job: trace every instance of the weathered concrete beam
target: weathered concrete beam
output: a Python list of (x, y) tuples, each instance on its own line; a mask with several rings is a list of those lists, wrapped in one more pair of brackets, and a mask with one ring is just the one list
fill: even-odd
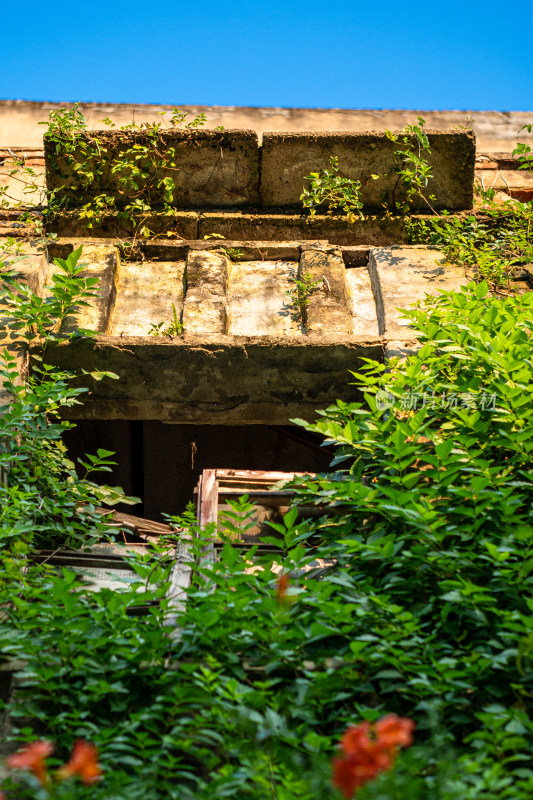
[(299, 248), (294, 247), (292, 253), (294, 260), (273, 260), (261, 261), (249, 260), (230, 264), (227, 297), (228, 305), (228, 318), (227, 333), (231, 335), (243, 336), (294, 336), (303, 335), (300, 324), (296, 321), (292, 312), (289, 296), (294, 287), (294, 282), (298, 269)]
[(346, 281), (346, 271), (340, 251), (310, 248), (304, 250), (301, 256), (298, 275), (300, 280), (304, 280), (308, 275), (311, 282), (322, 281), (322, 285), (310, 294), (305, 316), (305, 323), (306, 331), (309, 336), (332, 336), (341, 337), (351, 335), (353, 331)]
[(220, 251), (191, 250), (187, 257), (185, 277), (186, 287), (182, 319), (185, 332), (192, 334), (225, 334), (227, 325), (227, 301), (226, 294), (229, 260), (227, 256)]
[[(231, 212), (221, 213), (203, 212), (198, 221), (198, 238), (215, 233), (230, 239), (245, 241), (259, 238), (272, 241), (327, 240), (332, 244), (345, 245), (356, 245), (360, 244), (385, 246), (407, 242), (405, 219), (401, 217), (368, 217), (349, 224), (343, 216), (318, 214), (312, 219), (306, 214), (276, 213), (247, 213)], [(302, 192), (303, 180), (298, 191)]]
[(382, 344), (351, 336), (334, 342), (327, 338), (316, 337), (310, 347), (308, 337), (270, 337), (194, 336), (186, 335), (170, 341), (150, 337), (121, 339), (116, 337), (100, 336), (94, 341), (80, 340), (47, 348), (47, 362), (64, 369), (111, 370), (120, 376), (119, 380), (104, 380), (93, 384), (84, 405), (66, 409), (66, 413), (73, 418), (116, 419), (156, 419), (183, 423), (218, 424), (288, 424), (295, 416), (313, 420), (316, 411), (340, 399), (347, 401), (360, 399), (356, 389), (350, 385), (350, 371), (358, 368), (360, 357), (382, 358)]
[[(85, 237), (115, 239), (133, 237), (138, 231), (138, 219), (120, 216), (116, 213), (102, 213), (98, 222), (91, 218), (91, 228), (87, 229), (87, 220), (80, 217), (78, 210), (63, 210), (47, 220), (46, 227), (47, 231), (63, 237)], [(143, 225), (150, 231), (150, 235), (154, 237), (160, 234), (173, 236), (182, 239), (196, 239), (198, 235), (198, 211), (176, 211), (170, 214), (153, 212), (143, 217)]]
[[(300, 196), (306, 178), (310, 173), (330, 168), (330, 156), (338, 157), (340, 175), (362, 182), (361, 195), (365, 208), (383, 212), (383, 204), (392, 208), (395, 202), (405, 200), (405, 190), (395, 169), (397, 163), (393, 152), (403, 146), (390, 141), (384, 132), (340, 133), (265, 133), (263, 138), (261, 191), (263, 207), (291, 208), (301, 205)], [(471, 131), (439, 133), (431, 131), (429, 138), (431, 154), (426, 157), (432, 169), (427, 191), (428, 195), (434, 195), (433, 207), (437, 209), (460, 210), (472, 208), (475, 159), (475, 137)], [(414, 210), (428, 211), (428, 205), (418, 197), (413, 205)], [(376, 174), (380, 176), (377, 180), (371, 177)]]
[(408, 320), (403, 319), (401, 309), (425, 298), (427, 294), (437, 294), (439, 290), (447, 291), (456, 290), (466, 283), (463, 269), (455, 265), (445, 263), (445, 256), (436, 248), (422, 246), (402, 248), (376, 248), (371, 250), (368, 268), (377, 311), (379, 333), (390, 339), (399, 339), (408, 335)]
[(367, 265), (346, 269), (346, 276), (353, 330), (355, 334), (366, 336), (376, 339), (380, 336), (375, 300), (372, 290), (371, 281)]
[[(305, 213), (249, 213), (234, 211), (221, 212), (217, 211), (177, 211), (173, 214), (151, 213), (144, 218), (144, 224), (151, 232), (152, 239), (146, 242), (138, 239), (137, 246), (158, 245), (157, 236), (161, 234), (180, 240), (201, 240), (206, 236), (217, 234), (228, 240), (251, 241), (258, 239), (270, 241), (306, 241), (327, 240), (334, 244), (351, 246), (361, 244), (383, 246), (407, 242), (404, 217), (368, 216), (363, 220), (347, 223), (344, 217), (318, 214), (312, 219)], [(84, 237), (112, 239), (132, 237), (137, 227), (135, 220), (126, 220), (115, 214), (103, 214), (100, 223), (93, 222), (90, 231), (86, 228), (86, 220), (80, 219), (78, 211), (63, 211), (47, 222), (47, 230), (63, 237)], [(173, 241), (166, 238), (163, 244)]]

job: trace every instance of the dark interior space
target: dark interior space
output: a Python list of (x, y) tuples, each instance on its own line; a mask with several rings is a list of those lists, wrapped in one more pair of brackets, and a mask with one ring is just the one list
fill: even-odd
[(294, 426), (249, 425), (245, 426), (177, 425), (157, 421), (101, 420), (81, 420), (64, 437), (70, 459), (74, 461), (85, 453), (95, 453), (100, 448), (115, 452), (116, 466), (111, 473), (94, 474), (91, 479), (103, 483), (122, 486), (126, 493), (142, 498), (142, 503), (135, 506), (117, 506), (116, 509), (154, 520), (163, 520), (163, 514), (180, 514), (194, 497), (194, 490), (201, 472), (207, 468), (218, 468), (307, 472), (326, 472), (333, 456), (330, 450), (321, 446), (321, 437)]

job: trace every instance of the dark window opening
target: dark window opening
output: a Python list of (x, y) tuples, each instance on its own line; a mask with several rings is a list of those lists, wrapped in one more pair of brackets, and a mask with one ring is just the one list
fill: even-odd
[(249, 425), (245, 426), (177, 425), (154, 421), (102, 420), (82, 420), (64, 436), (70, 458), (74, 461), (85, 453), (95, 453), (99, 448), (114, 451), (117, 465), (112, 472), (92, 475), (92, 481), (122, 486), (127, 494), (141, 497), (142, 503), (134, 506), (124, 505), (116, 506), (117, 510), (154, 520), (163, 520), (163, 514), (180, 514), (194, 497), (194, 488), (203, 469), (216, 468), (297, 472), (327, 472), (333, 455), (329, 448), (321, 447), (322, 437), (294, 426)]

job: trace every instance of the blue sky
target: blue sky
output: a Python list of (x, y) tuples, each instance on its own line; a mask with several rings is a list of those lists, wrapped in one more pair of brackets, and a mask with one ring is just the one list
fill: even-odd
[(531, 29), (526, 18), (504, 5), (474, 0), (381, 1), (271, 0), (267, 2), (194, 0), (190, 2), (93, 0), (89, 3), (61, 2), (29, 2), (12, 7), (3, 31), (0, 67), (0, 98), (33, 100), (302, 107), (533, 110), (533, 49), (530, 42)]

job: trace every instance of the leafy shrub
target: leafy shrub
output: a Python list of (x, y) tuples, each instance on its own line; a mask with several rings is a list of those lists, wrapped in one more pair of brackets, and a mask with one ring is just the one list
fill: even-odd
[[(228, 540), (214, 565), (202, 561), (202, 535), (190, 516), (173, 522), (199, 537), (191, 552), (193, 579), (185, 607), (176, 609), (168, 600), (169, 558), (165, 549), (131, 560), (139, 582), (120, 593), (89, 594), (72, 572), (28, 565), (24, 558), (31, 546), (84, 545), (105, 533), (106, 524), (94, 511), (103, 491), (86, 478), (80, 481), (61, 444), (60, 407), (77, 401), (81, 390), (70, 387), (71, 374), (55, 372), (35, 360), (32, 380), (19, 387), (13, 357), (5, 350), (3, 377), (15, 400), (0, 421), (1, 465), (11, 464), (7, 485), (0, 487), (0, 555), (2, 559), (0, 649), (4, 657), (25, 660), (10, 710), (14, 741), (24, 743), (46, 735), (56, 742), (58, 759), (66, 759), (76, 738), (93, 742), (100, 750), (104, 780), (90, 789), (94, 800), (273, 796), (282, 800), (339, 797), (331, 782), (331, 762), (345, 726), (392, 713), (416, 720), (415, 745), (398, 759), (397, 767), (358, 791), (361, 800), (524, 800), (533, 790), (530, 754), (533, 741), (532, 449), (533, 435), (531, 341), (533, 295), (494, 298), (483, 282), (406, 312), (421, 334), (423, 349), (403, 362), (369, 363), (356, 377), (367, 405), (336, 403), (310, 428), (336, 447), (335, 473), (296, 482), (298, 504), (318, 504), (323, 516), (309, 520), (292, 509), (274, 531), (283, 551), (262, 556), (253, 548), (244, 554)], [(2, 298), (14, 334), (45, 344), (62, 336), (61, 321), (95, 289), (84, 281), (78, 257), (58, 265), (62, 279), (44, 305), (15, 283), (7, 264)], [(529, 258), (528, 207), (516, 206), (479, 224), (438, 220), (432, 232), (460, 256), (472, 246), (476, 265), (484, 241), (500, 253), (502, 264)], [(233, 537), (252, 511), (245, 498), (222, 525), (221, 536)], [(108, 467), (110, 453), (85, 458), (86, 469)], [(10, 789), (17, 798), (31, 797), (22, 785)]]
[[(319, 520), (299, 518), (294, 508), (274, 530), (284, 540), (283, 552), (260, 555), (253, 549), (244, 554), (227, 540), (215, 564), (202, 563), (200, 537), (186, 608), (175, 610), (177, 633), (169, 636), (168, 565), (149, 554), (135, 564), (150, 612), (144, 617), (133, 616), (140, 600), (133, 587), (124, 593), (85, 594), (70, 573), (33, 578), (30, 596), (16, 596), (0, 638), (3, 651), (27, 661), (12, 718), (19, 719), (18, 741), (45, 734), (58, 743), (58, 755), (66, 757), (76, 737), (94, 742), (101, 754), (104, 781), (90, 790), (92, 798), (162, 798), (263, 797), (267, 792), (282, 799), (336, 797), (329, 765), (346, 725), (394, 713), (416, 721), (415, 743), (394, 769), (360, 790), (361, 800), (475, 800), (527, 800), (533, 787), (529, 754), (533, 743), (532, 498), (531, 454), (533, 445), (531, 342), (533, 296), (493, 298), (483, 284), (430, 300), (407, 314), (421, 333), (423, 348), (404, 362), (370, 363), (355, 378), (366, 394), (367, 405), (336, 403), (311, 428), (337, 446), (336, 473), (296, 482), (298, 503), (318, 503), (325, 513)], [(252, 509), (243, 499), (223, 526), (230, 538)], [(193, 534), (200, 534), (191, 518), (178, 520)]]
[[(31, 373), (24, 382), (20, 382), (21, 357), (25, 357), (30, 346), (38, 344), (43, 352), (51, 342), (65, 341), (90, 332), (70, 332), (64, 329), (65, 320), (93, 298), (96, 292), (95, 279), (84, 277), (84, 264), (80, 262), (82, 248), (77, 249), (66, 259), (55, 259), (56, 272), (52, 278), (47, 298), (40, 298), (18, 278), (16, 267), (19, 253), (15, 242), (9, 240), (2, 254), (0, 277), (0, 304), (5, 328), (3, 335), (6, 346), (0, 356), (0, 373), (6, 405), (0, 409), (0, 471), (9, 477), (0, 485), (0, 550), (10, 560), (16, 552), (20, 557), (30, 545), (44, 547), (88, 545), (105, 535), (108, 529), (105, 518), (94, 509), (103, 502), (128, 501), (121, 490), (98, 485), (87, 478), (91, 473), (109, 471), (111, 452), (101, 450), (95, 455), (89, 455), (81, 465), (85, 473), (83, 479), (79, 479), (75, 466), (67, 457), (61, 434), (73, 424), (59, 418), (61, 410), (79, 402), (79, 396), (89, 389), (70, 385), (74, 373), (57, 370), (45, 364), (36, 351), (31, 356)], [(111, 373), (95, 372), (87, 375), (87, 380), (115, 376)], [(18, 358), (13, 346), (18, 348)]]

